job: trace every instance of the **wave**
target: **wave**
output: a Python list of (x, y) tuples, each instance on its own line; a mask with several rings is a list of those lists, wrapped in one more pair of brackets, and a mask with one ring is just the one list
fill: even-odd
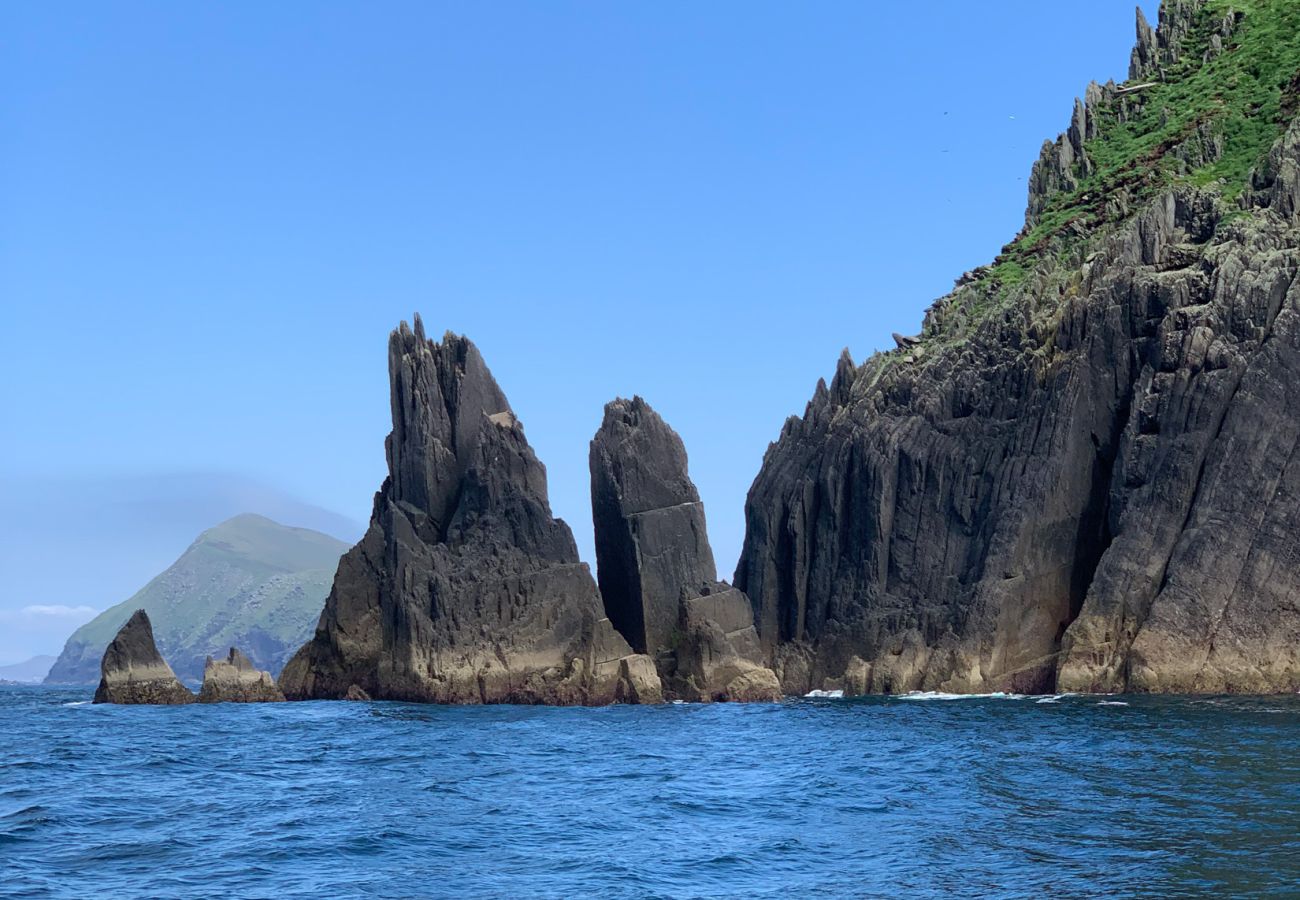
[(894, 699), (914, 701), (922, 701), (931, 700), (944, 701), (986, 699), (1009, 700), (1029, 699), (1032, 695), (1001, 692), (983, 693), (953, 693), (933, 691), (913, 691), (902, 694), (894, 695)]
[(88, 700), (76, 701), (66, 702), (61, 705), (64, 707), (80, 707), (92, 705), (94, 701)]
[(812, 690), (804, 695), (805, 698), (816, 699), (842, 699), (844, 696), (844, 691), (839, 689), (833, 690)]

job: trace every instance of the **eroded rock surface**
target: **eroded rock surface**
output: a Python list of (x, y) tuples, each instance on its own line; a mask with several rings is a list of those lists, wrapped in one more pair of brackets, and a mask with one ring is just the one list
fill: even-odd
[(590, 444), (591, 491), (599, 583), (607, 615), (636, 651), (654, 653), (668, 646), (677, 627), (680, 596), (684, 587), (714, 581), (717, 572), (707, 536), (703, 504), (688, 474), (686, 453), (679, 435), (640, 397), (614, 400), (605, 406), (603, 423)]
[(286, 699), (269, 673), (258, 669), (242, 652), (232, 647), (224, 660), (214, 660), (211, 656), (206, 659), (204, 677), (198, 700), (206, 703), (225, 702), (280, 702)]
[[(820, 383), (803, 416), (789, 420), (767, 454), (746, 503), (747, 536), (734, 581), (754, 602), (758, 631), (787, 692), (839, 686), (856, 693), (937, 690), (1244, 692), (1296, 691), (1300, 682), (1300, 329), (1299, 124), (1293, 123), (1237, 197), (1215, 182), (1202, 189), (1183, 181), (1152, 189), (1157, 163), (1144, 156), (1101, 197), (1080, 188), (1093, 111), (1077, 107), (1071, 129), (1057, 145), (1075, 184), (1034, 181), (1029, 224), (1051, 207), (1060, 229), (1029, 237), (1050, 247), (1015, 281), (1004, 266), (964, 281), (925, 318), (923, 358), (893, 350), (859, 366), (843, 357), (830, 384)], [(1140, 23), (1133, 77), (1163, 79), (1169, 66), (1201, 64), (1178, 55), (1192, 27), (1216, 29), (1203, 57), (1209, 62), (1239, 50), (1223, 42), (1237, 20), (1199, 17), (1200, 3), (1167, 2), (1156, 32)], [(1189, 166), (1210, 165), (1223, 150), (1210, 117), (1155, 149)], [(1101, 123), (1125, 122), (1149, 88), (1090, 90)]]
[(636, 680), (644, 666), (606, 620), (594, 579), (579, 559), (569, 526), (550, 515), (545, 471), (525, 439), (523, 429), (471, 341), (448, 333), (440, 344), (426, 338), (418, 315), (411, 329), (404, 322), (389, 338), (393, 430), (386, 442), (389, 474), (377, 496), (369, 529), (361, 542), (343, 557), (315, 635), (291, 660), (280, 677), (280, 687), (290, 699), (356, 697), (455, 703), (499, 702), (581, 704), (650, 699), (654, 691)]
[(762, 664), (763, 652), (754, 629), (749, 600), (740, 592), (715, 580), (714, 560), (707, 536), (703, 504), (688, 472), (687, 456), (681, 438), (641, 397), (607, 403), (602, 424), (590, 445), (593, 514), (600, 585), (608, 617), (633, 647), (654, 657), (671, 697), (698, 701), (778, 699), (780, 691), (774, 674)]
[(742, 592), (724, 583), (713, 583), (700, 586), (700, 595), (681, 600), (679, 616), (679, 639), (674, 655), (675, 666), (668, 679), (674, 694), (685, 700), (746, 702), (779, 700), (782, 695), (781, 686), (774, 672), (761, 663), (765, 657), (754, 626), (751, 602)]
[(141, 704), (185, 704), (194, 702), (195, 698), (192, 692), (179, 682), (170, 667), (157, 650), (150, 621), (144, 610), (137, 610), (121, 628), (106, 650), (101, 662), (101, 679), (94, 696), (94, 703)]

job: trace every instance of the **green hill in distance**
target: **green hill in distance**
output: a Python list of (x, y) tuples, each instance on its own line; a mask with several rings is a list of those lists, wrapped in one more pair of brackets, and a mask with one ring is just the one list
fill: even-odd
[(103, 650), (135, 609), (145, 608), (152, 622), (159, 649), (181, 680), (200, 681), (206, 655), (221, 656), (235, 645), (259, 667), (277, 674), (290, 655), (310, 637), (329, 591), (340, 556), (350, 545), (313, 530), (285, 526), (258, 515), (244, 513), (203, 532), (177, 561), (130, 598), (110, 608), (72, 634), (45, 680), (47, 684), (88, 684), (98, 682)]

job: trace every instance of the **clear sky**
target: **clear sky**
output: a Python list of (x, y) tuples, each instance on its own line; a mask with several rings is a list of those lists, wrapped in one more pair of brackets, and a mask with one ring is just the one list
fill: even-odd
[(989, 261), (1022, 224), (1026, 179), (1043, 140), (1060, 132), (1089, 80), (1124, 79), (1133, 36), (1133, 0), (888, 3), (860, 2), (248, 2), (0, 4), (0, 341), (0, 663), (58, 649), (76, 621), (128, 596), (182, 551), (199, 530), (246, 508), (356, 538), (384, 472), (383, 439), (389, 428), (385, 345), (389, 329), (418, 309), (430, 333), (465, 332), (478, 344), (549, 471), (553, 509), (573, 526), (583, 557), (593, 562), (586, 448), (608, 399), (640, 392), (684, 437), (723, 577), (730, 577), (743, 538), (743, 500), (767, 446), (847, 346), (857, 361), (918, 328), (923, 309), (965, 270)]

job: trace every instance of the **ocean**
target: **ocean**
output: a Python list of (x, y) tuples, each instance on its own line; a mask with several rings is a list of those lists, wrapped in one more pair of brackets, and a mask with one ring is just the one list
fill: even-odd
[(170, 707), (95, 707), (89, 689), (0, 687), (0, 895), (7, 897), (1127, 897), (1300, 895), (1300, 698), (1041, 697), (806, 699), (777, 704), (586, 708), (458, 707), (336, 702)]

